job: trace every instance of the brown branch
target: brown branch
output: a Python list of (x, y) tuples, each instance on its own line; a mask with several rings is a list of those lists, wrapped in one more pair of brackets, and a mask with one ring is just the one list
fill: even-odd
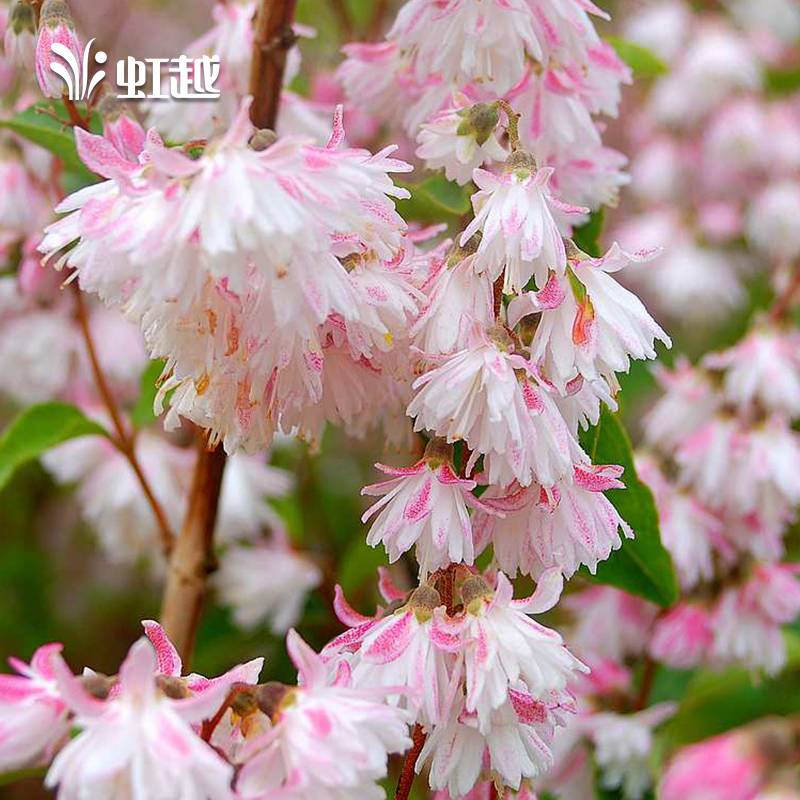
[(193, 477), (188, 506), (181, 530), (170, 560), (161, 612), (161, 622), (167, 634), (181, 655), (185, 666), (189, 664), (206, 593), (208, 576), (214, 569), (213, 537), (226, 458), (224, 451), (220, 446), (210, 450), (206, 446), (204, 437), (200, 436), (198, 458)]
[(296, 40), (291, 26), (296, 0), (261, 0), (255, 23), (253, 56), (251, 65), (250, 84), (250, 92), (254, 98), (251, 108), (251, 120), (258, 129), (274, 128), (277, 118), (287, 53)]
[(422, 728), (418, 723), (414, 729), (412, 736), (413, 743), (411, 748), (407, 754), (405, 759), (396, 791), (395, 800), (408, 800), (416, 774), (415, 769), (415, 765), (427, 737)]
[(383, 31), (384, 23), (388, 12), (390, 4), (389, 0), (376, 0), (374, 11), (368, 26), (367, 37), (369, 41), (377, 40)]
[(73, 285), (75, 290), (76, 316), (85, 344), (97, 390), (110, 417), (114, 428), (115, 436), (112, 440), (116, 447), (127, 459), (139, 483), (156, 520), (162, 543), (164, 554), (169, 557), (173, 544), (174, 538), (165, 514), (153, 492), (136, 456), (134, 441), (128, 431), (117, 407), (116, 401), (101, 367), (90, 328), (85, 303), (82, 293), (76, 281)]

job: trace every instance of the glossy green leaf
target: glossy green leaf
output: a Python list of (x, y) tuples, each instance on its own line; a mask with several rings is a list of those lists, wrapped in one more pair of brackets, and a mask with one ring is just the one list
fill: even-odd
[(82, 182), (85, 184), (94, 182), (98, 179), (87, 169), (78, 156), (73, 131), (46, 114), (39, 112), (44, 108), (50, 109), (54, 108), (59, 116), (66, 119), (66, 112), (60, 103), (45, 102), (34, 105), (8, 119), (0, 120), (0, 127), (8, 129), (29, 141), (46, 149), (60, 159), (73, 184)]
[(432, 176), (417, 184), (409, 184), (397, 181), (399, 185), (409, 190), (411, 198), (397, 201), (398, 212), (407, 220), (430, 222), (440, 222), (448, 218), (460, 218), (469, 212), (471, 207), (470, 198), (472, 189), (471, 185), (462, 187), (438, 174)]
[(610, 558), (600, 564), (593, 580), (618, 587), (667, 608), (678, 599), (678, 584), (670, 555), (661, 542), (657, 509), (650, 489), (639, 480), (634, 464), (631, 443), (624, 428), (616, 416), (604, 407), (598, 425), (581, 434), (581, 443), (594, 464), (615, 464), (624, 467), (623, 479), (626, 489), (610, 490), (605, 494), (624, 520), (630, 525), (636, 536), (632, 539), (623, 539), (622, 547), (611, 554)]
[(103, 427), (88, 418), (76, 407), (63, 403), (53, 402), (31, 406), (19, 414), (9, 425), (0, 437), (0, 489), (4, 486), (19, 467), (37, 458), (48, 450), (68, 440), (87, 435), (108, 435)]
[(633, 71), (637, 78), (648, 78), (657, 77), (668, 72), (668, 66), (653, 52), (647, 48), (616, 36), (610, 36), (606, 38), (614, 48), (617, 54)]

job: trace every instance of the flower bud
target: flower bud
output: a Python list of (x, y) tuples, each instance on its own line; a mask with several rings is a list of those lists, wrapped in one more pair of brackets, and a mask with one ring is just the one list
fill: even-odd
[[(63, 0), (45, 0), (41, 7), (39, 31), (35, 55), (35, 71), (41, 91), (47, 97), (60, 98), (65, 90), (63, 80), (52, 70), (51, 65), (57, 63), (70, 73), (79, 72), (82, 61), (82, 47), (76, 33), (68, 4)], [(74, 66), (53, 52), (53, 45), (60, 45), (66, 48), (74, 59)]]
[(34, 7), (25, 0), (20, 0), (15, 3), (10, 12), (8, 26), (5, 33), (4, 48), (6, 58), (18, 67), (29, 69), (34, 68), (36, 45), (36, 21)]
[(483, 145), (494, 132), (499, 121), (499, 113), (495, 105), (484, 103), (478, 103), (461, 112), (462, 120), (458, 127), (457, 132), (458, 136), (470, 136), (475, 139), (478, 145)]

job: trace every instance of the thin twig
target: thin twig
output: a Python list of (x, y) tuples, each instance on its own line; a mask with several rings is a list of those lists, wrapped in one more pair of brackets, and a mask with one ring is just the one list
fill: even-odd
[(139, 483), (156, 520), (162, 542), (163, 553), (168, 557), (172, 549), (174, 538), (165, 514), (152, 489), (136, 457), (135, 444), (118, 409), (114, 396), (107, 382), (99, 360), (91, 331), (83, 295), (77, 283), (73, 283), (75, 291), (76, 315), (86, 348), (97, 389), (114, 426), (115, 436), (112, 441), (128, 461)]
[(210, 719), (203, 721), (200, 734), (201, 738), (205, 741), (209, 743), (216, 728), (228, 710), (242, 691), (250, 690), (251, 686), (245, 683), (234, 683), (231, 687), (228, 694), (222, 704), (216, 712)]
[(795, 267), (789, 282), (783, 292), (777, 297), (775, 302), (770, 310), (769, 318), (774, 323), (782, 321), (787, 317), (796, 303), (798, 292), (800, 292), (800, 267)]
[(416, 774), (415, 769), (416, 762), (424, 746), (427, 737), (423, 730), (421, 725), (417, 724), (414, 729), (412, 736), (412, 746), (406, 756), (402, 769), (395, 796), (395, 800), (408, 800)]
[(512, 151), (516, 151), (520, 147), (519, 124), (520, 114), (516, 112), (508, 101), (504, 99), (500, 99), (496, 101), (497, 107), (503, 110), (507, 118), (507, 132)]
[(639, 691), (634, 704), (634, 711), (641, 711), (647, 707), (652, 689), (657, 669), (657, 663), (648, 655), (644, 662), (642, 678)]

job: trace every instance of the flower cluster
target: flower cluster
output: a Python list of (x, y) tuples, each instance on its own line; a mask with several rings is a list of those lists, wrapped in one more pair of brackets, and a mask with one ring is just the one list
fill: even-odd
[(129, 797), (133, 800), (150, 800), (155, 797), (221, 800), (285, 796), (303, 800), (321, 797), (375, 797), (375, 781), (385, 775), (388, 754), (404, 750), (409, 743), (406, 713), (381, 701), (381, 694), (353, 688), (346, 673), (329, 674), (319, 656), (292, 630), (288, 637), (288, 649), (299, 673), (299, 687), (257, 683), (264, 659), (257, 658), (213, 679), (194, 674), (183, 676), (180, 657), (157, 622), (143, 622), (146, 635), (132, 646), (115, 677), (88, 670), (76, 677), (61, 656), (61, 644), (46, 645), (37, 651), (30, 664), (12, 662), (19, 675), (0, 678), (0, 708), (3, 714), (0, 765), (3, 769), (49, 763), (45, 784), (63, 797)]
[(626, 247), (663, 245), (663, 253), (651, 266), (632, 271), (631, 278), (651, 299), (656, 310), (672, 319), (719, 320), (732, 308), (744, 305), (751, 273), (770, 267), (771, 277), (779, 285), (793, 260), (800, 256), (800, 242), (794, 222), (800, 209), (800, 122), (796, 91), (774, 93), (769, 90), (769, 72), (790, 66), (794, 52), (792, 31), (800, 28), (800, 13), (795, 4), (772, 0), (762, 4), (748, 0), (728, 3), (733, 14), (697, 12), (681, 0), (661, 0), (632, 15), (624, 24), (627, 37), (650, 48), (669, 68), (635, 110), (629, 127), (632, 187), (636, 202), (635, 213), (627, 214), (615, 234)]
[(508, 151), (498, 139), (499, 111), (510, 102), (524, 117), (518, 137), (543, 167), (555, 167), (554, 188), (566, 202), (592, 208), (615, 201), (619, 187), (628, 181), (622, 170), (626, 158), (602, 144), (600, 115), (616, 116), (622, 85), (631, 81), (630, 72), (610, 45), (598, 36), (591, 17), (607, 19), (607, 15), (593, 3), (570, 0), (548, 3), (537, 0), (448, 0), (442, 3), (416, 0), (403, 5), (383, 43), (352, 43), (345, 46), (346, 59), (338, 71), (351, 102), (364, 111), (399, 125), (418, 143), (417, 156), (433, 169), (444, 168), (448, 178), (467, 184), (475, 167), (504, 161)]

